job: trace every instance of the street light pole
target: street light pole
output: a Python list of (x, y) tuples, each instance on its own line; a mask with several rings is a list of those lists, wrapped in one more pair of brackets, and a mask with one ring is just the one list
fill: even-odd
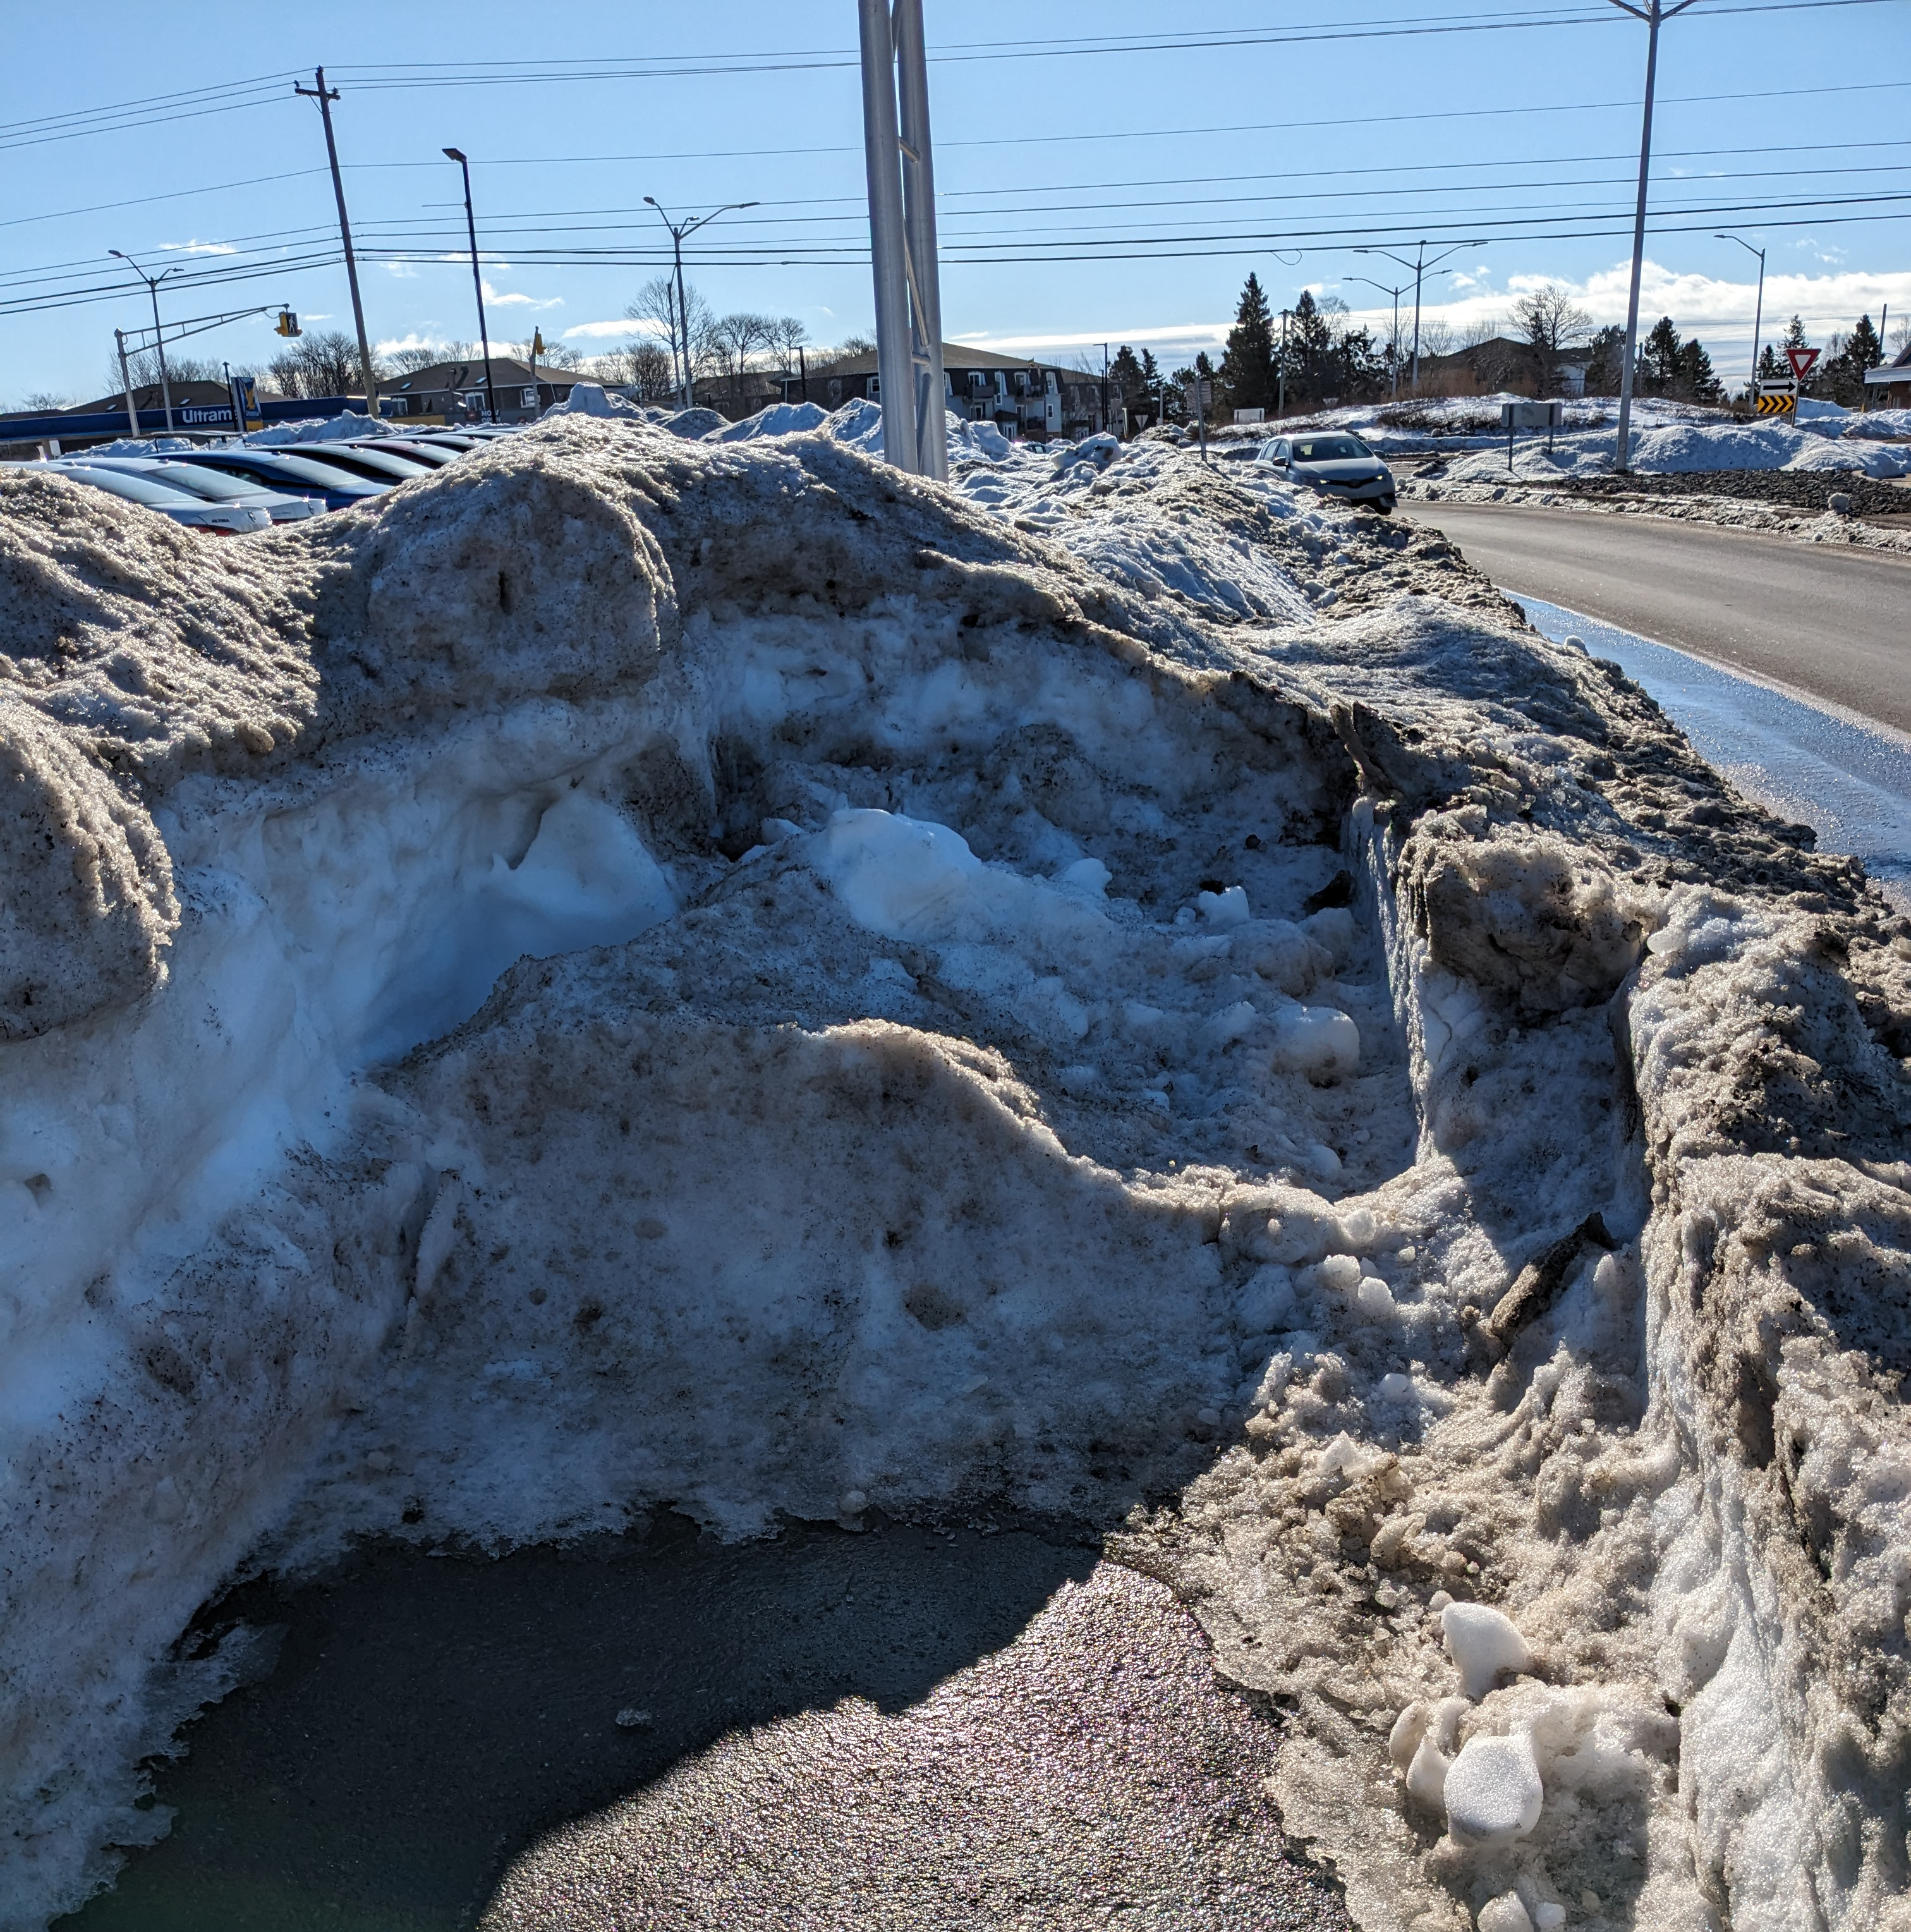
[(460, 150), (448, 146), (441, 152), (460, 165), (463, 179), (470, 254), (480, 330), (480, 346), (483, 357), (488, 406), (491, 422), (495, 425), (498, 418), (484, 313), (467, 158)]
[[(1426, 242), (1423, 239), (1417, 244), (1416, 256), (1411, 260), (1387, 249), (1363, 247), (1352, 250), (1359, 255), (1380, 254), (1414, 272), (1414, 319), (1411, 388), (1418, 394), (1420, 372), (1422, 282), (1424, 274), (1454, 254), (1486, 244), (1478, 238), (1456, 244), (1428, 260), (1424, 256)], [(1682, 0), (1682, 4), (1690, 4), (1690, 0)]]
[(1759, 260), (1760, 271), (1755, 313), (1754, 332), (1752, 345), (1750, 386), (1753, 392), (1756, 394), (1758, 380), (1758, 358), (1762, 323), (1762, 282), (1764, 278), (1766, 250), (1762, 248), (1754, 248), (1750, 244), (1737, 236), (1720, 233), (1714, 236), (1714, 238), (1732, 240), (1744, 247)]
[(760, 205), (755, 201), (725, 205), (693, 221), (674, 224), (658, 201), (649, 194), (643, 198), (658, 214), (673, 238), (678, 319), (671, 328), (682, 350), (679, 370), (680, 406), (686, 410), (694, 406), (694, 383), (687, 307), (681, 252), (682, 241), (723, 213), (748, 208)]
[(376, 383), (364, 322), (354, 254), (330, 111), (330, 104), (338, 98), (338, 91), (326, 89), (322, 66), (315, 69), (315, 89), (307, 89), (295, 85), (295, 94), (316, 99), (321, 111), (340, 224), (344, 255), (361, 358), (362, 373), (368, 419), (375, 423), (379, 418)]
[(1616, 472), (1624, 474), (1628, 468), (1630, 417), (1634, 388), (1639, 306), (1641, 288), (1658, 32), (1660, 25), (1694, 3), (1694, 0), (1678, 0), (1676, 4), (1665, 8), (1660, 0), (1648, 0), (1643, 8), (1630, 4), (1630, 0), (1610, 0), (1610, 3), (1648, 26), (1648, 44), (1644, 88), (1642, 131), (1628, 318), (1622, 368), (1614, 466)]
[(129, 256), (117, 249), (109, 250), (109, 254), (122, 260), (148, 287), (154, 320), (154, 328), (166, 433), (172, 434), (174, 428), (168, 371), (164, 354), (164, 340), (157, 298), (158, 285), (169, 276), (180, 271), (176, 265), (164, 271), (157, 277), (148, 274)]

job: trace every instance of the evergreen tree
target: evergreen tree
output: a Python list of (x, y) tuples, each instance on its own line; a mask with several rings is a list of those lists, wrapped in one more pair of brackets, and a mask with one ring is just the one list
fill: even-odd
[(1635, 386), (1646, 393), (1666, 395), (1672, 394), (1679, 380), (1681, 353), (1684, 346), (1671, 317), (1666, 316), (1654, 326), (1640, 346), (1639, 365), (1635, 374)]
[(1124, 405), (1132, 410), (1152, 410), (1152, 397), (1141, 363), (1129, 344), (1120, 345), (1109, 366), (1110, 380)]
[(1162, 374), (1151, 351), (1144, 348), (1141, 355), (1141, 372), (1143, 381), (1151, 390), (1162, 380)]
[(1847, 338), (1834, 337), (1831, 350), (1814, 370), (1810, 392), (1849, 406), (1862, 406), (1864, 398), (1864, 371), (1877, 365), (1882, 360), (1882, 344), (1867, 314)]
[(1240, 297), (1235, 325), (1228, 334), (1219, 374), (1219, 386), (1229, 407), (1240, 409), (1272, 408), (1276, 398), (1276, 338), (1272, 313), (1255, 273), (1251, 272)]
[(1789, 375), (1788, 368), (1780, 362), (1778, 348), (1768, 341), (1761, 348), (1756, 368), (1757, 376), (1760, 381), (1772, 381), (1782, 379)]
[(1676, 392), (1681, 399), (1700, 403), (1714, 403), (1722, 400), (1724, 393), (1702, 344), (1696, 337), (1682, 344), (1678, 352)]
[(1297, 302), (1290, 320), (1286, 353), (1286, 400), (1289, 407), (1318, 404), (1326, 394), (1338, 393), (1336, 345), (1328, 318), (1322, 314), (1311, 292), (1304, 290)]
[(1781, 351), (1796, 347), (1800, 348), (1809, 346), (1805, 330), (1800, 316), (1795, 314), (1790, 320), (1781, 338), (1780, 345)]
[(1616, 395), (1620, 386), (1624, 362), (1624, 329), (1618, 325), (1608, 325), (1594, 332), (1591, 338), (1592, 355), (1586, 372), (1586, 392), (1589, 395)]

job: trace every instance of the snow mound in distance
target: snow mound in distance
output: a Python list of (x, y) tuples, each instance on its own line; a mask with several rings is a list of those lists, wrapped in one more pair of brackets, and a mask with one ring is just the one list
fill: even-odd
[(239, 440), (252, 446), (271, 447), (317, 441), (356, 440), (392, 434), (394, 425), (384, 421), (370, 418), (362, 411), (346, 411), (330, 419), (310, 418), (274, 424), (247, 434)]
[(650, 414), (643, 406), (606, 390), (602, 384), (582, 382), (574, 384), (564, 401), (554, 404), (543, 412), (545, 418), (566, 414), (581, 414), (601, 418), (620, 418), (647, 421)]
[(711, 433), (710, 440), (724, 442), (742, 441), (763, 436), (782, 436), (807, 432), (818, 428), (826, 421), (828, 413), (814, 402), (774, 404), (752, 416), (728, 424)]
[(1150, 442), (1067, 460), (1017, 447), (939, 488), (824, 434), (690, 442), (573, 412), (490, 445), (374, 506), (209, 550), (150, 513), (46, 475), (0, 475), (0, 868), (1, 1632), (13, 1712), (0, 1778), (0, 1926), (38, 1927), (166, 1824), (139, 1804), (141, 1760), (250, 1666), (246, 1631), (182, 1659), (180, 1634), (234, 1577), (317, 1565), (364, 1535), (502, 1547), (614, 1528), (666, 1503), (725, 1533), (1006, 1502), (1091, 1524), (1198, 1606), (1222, 1672), (1290, 1713), (1274, 1793), (1288, 1829), (1334, 1860), (1362, 1926), (1444, 1925), (1509, 1897), (1541, 1922), (1706, 1926), (1728, 1892), (1736, 1932), (1902, 1923), (1905, 1786), (1911, 1428), (1904, 1415), (1911, 940), (1852, 866), (1737, 798), (1613, 669), (1539, 638), (1446, 543)]
[[(994, 462), (1008, 456), (1016, 447), (992, 422), (972, 422), (950, 410), (945, 415), (948, 456), (951, 464), (963, 460)], [(826, 432), (832, 438), (873, 456), (882, 454), (884, 448), (883, 417), (880, 404), (866, 398), (854, 398), (832, 412), (827, 420)]]

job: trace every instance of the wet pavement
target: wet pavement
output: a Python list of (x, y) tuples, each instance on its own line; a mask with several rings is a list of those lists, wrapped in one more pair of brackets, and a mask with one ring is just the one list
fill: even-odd
[(1278, 1818), (1261, 1790), (1280, 1741), (1276, 1721), (1214, 1683), (1199, 1631), (1166, 1589), (1054, 1528), (794, 1528), (773, 1541), (725, 1547), (668, 1516), (644, 1534), (482, 1560), (383, 1547), (294, 1592), (256, 1585), (222, 1606), (221, 1617), (284, 1626), (284, 1646), (272, 1676), (234, 1694), (191, 1728), (190, 1756), (159, 1772), (160, 1799), (178, 1809), (171, 1836), (128, 1863), (116, 1889), (59, 1924), (74, 1932), (422, 1932), (655, 1928), (1345, 1928), (1338, 1897), (1285, 1854)]

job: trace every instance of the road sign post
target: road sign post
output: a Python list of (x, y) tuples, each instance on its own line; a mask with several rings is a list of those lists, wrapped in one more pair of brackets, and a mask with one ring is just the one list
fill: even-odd
[(1545, 428), (1548, 434), (1548, 450), (1551, 451), (1553, 431), (1563, 424), (1563, 402), (1557, 398), (1553, 400), (1504, 404), (1501, 406), (1501, 422), (1508, 437), (1508, 465), (1510, 474), (1514, 469), (1514, 440), (1516, 430)]

